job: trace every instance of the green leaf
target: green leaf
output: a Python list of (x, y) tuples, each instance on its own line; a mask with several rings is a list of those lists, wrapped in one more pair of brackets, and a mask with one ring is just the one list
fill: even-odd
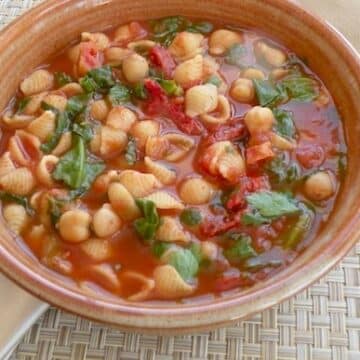
[(253, 81), (255, 88), (256, 93), (259, 104), (264, 107), (274, 107), (279, 103), (284, 102), (287, 98), (287, 94), (285, 90), (279, 84), (275, 84), (269, 80), (254, 79)]
[(90, 124), (88, 123), (83, 123), (77, 124), (79, 123), (74, 123), (72, 127), (72, 131), (76, 134), (82, 137), (85, 141), (85, 142), (89, 142), (92, 139), (93, 135), (93, 130)]
[(143, 83), (139, 82), (140, 83), (135, 84), (132, 90), (133, 95), (137, 98), (143, 100), (147, 99), (148, 95), (145, 87)]
[(59, 141), (62, 134), (69, 130), (71, 123), (69, 118), (66, 112), (60, 113), (58, 111), (56, 118), (56, 127), (55, 131), (47, 141), (41, 145), (41, 150), (45, 153), (49, 153), (55, 148)]
[(130, 99), (130, 92), (128, 88), (124, 85), (120, 84), (117, 84), (111, 88), (109, 92), (109, 98), (113, 106), (115, 106), (120, 105), (129, 101)]
[(87, 93), (91, 92), (96, 91), (100, 89), (105, 90), (110, 88), (115, 85), (115, 81), (113, 77), (111, 66), (107, 65), (102, 67), (101, 67), (90, 70), (80, 81), (80, 84)]
[(74, 81), (72, 77), (66, 73), (64, 72), (56, 72), (54, 73), (55, 81), (58, 87), (61, 87), (65, 85), (73, 82)]
[(276, 121), (275, 129), (280, 135), (285, 137), (292, 138), (295, 136), (296, 132), (295, 124), (294, 123), (293, 116), (292, 112), (281, 109), (273, 109), (273, 113), (275, 117)]
[(55, 226), (58, 222), (62, 214), (62, 209), (66, 202), (68, 201), (65, 199), (58, 199), (54, 197), (49, 197), (49, 211), (52, 224)]
[(14, 202), (18, 204), (23, 206), (28, 214), (30, 215), (34, 215), (34, 210), (31, 206), (29, 202), (28, 198), (21, 196), (9, 193), (4, 191), (0, 191), (0, 199), (5, 202)]
[(288, 196), (282, 193), (269, 191), (260, 191), (246, 196), (246, 199), (249, 205), (254, 209), (258, 211), (261, 216), (273, 219), (277, 218), (284, 215), (290, 215), (298, 213), (299, 209), (294, 202), (294, 200)]
[(93, 182), (99, 174), (101, 174), (105, 168), (105, 166), (104, 162), (100, 161), (94, 161), (92, 162), (88, 160), (85, 163), (85, 175), (80, 186), (80, 189), (82, 189), (82, 193), (85, 193), (91, 186)]
[(157, 258), (161, 258), (162, 255), (170, 248), (171, 244), (165, 242), (157, 241), (152, 244), (152, 254)]
[(206, 83), (212, 84), (218, 87), (222, 84), (221, 80), (218, 76), (213, 74), (213, 75), (210, 76), (206, 81)]
[(287, 90), (289, 97), (295, 100), (302, 102), (310, 102), (314, 100), (318, 97), (319, 93), (318, 86), (315, 80), (309, 77), (301, 76), (290, 76), (292, 77), (285, 78), (282, 82), (282, 86)]
[(205, 22), (199, 22), (191, 25), (187, 27), (186, 31), (198, 33), (207, 34), (213, 31), (214, 27), (212, 23), (203, 21)]
[(232, 234), (232, 238), (235, 238), (235, 241), (233, 245), (224, 251), (224, 255), (229, 261), (238, 263), (247, 259), (251, 257), (257, 256), (257, 252), (253, 248), (251, 245), (252, 240), (250, 236), (245, 234)]
[(181, 222), (188, 226), (194, 226), (199, 224), (202, 220), (202, 216), (199, 210), (192, 208), (188, 208), (184, 210), (183, 210), (180, 216), (180, 218)]
[(137, 150), (136, 139), (132, 137), (129, 137), (129, 138), (125, 154), (125, 158), (127, 162), (129, 165), (133, 165), (136, 163), (137, 159)]
[(197, 274), (199, 269), (199, 265), (197, 260), (193, 253), (188, 249), (182, 249), (171, 252), (168, 259), (168, 263), (174, 267), (182, 278), (186, 281), (192, 279)]
[(156, 206), (154, 202), (148, 200), (140, 199), (136, 199), (136, 203), (143, 215), (143, 218), (138, 219), (134, 221), (134, 227), (137, 232), (145, 241), (149, 241), (153, 239), (155, 235), (155, 233), (158, 228), (160, 224), (160, 218), (157, 212)]
[(301, 175), (301, 171), (299, 166), (294, 162), (290, 162), (286, 161), (284, 156), (280, 155), (274, 158), (265, 165), (265, 169), (268, 174), (270, 178), (271, 182), (279, 185), (283, 185), (284, 183), (288, 184), (292, 184), (300, 179)]
[(159, 79), (156, 81), (158, 81), (160, 85), (166, 93), (167, 95), (172, 96), (179, 96), (183, 94), (183, 90), (182, 87), (177, 84), (174, 80)]
[(92, 94), (80, 94), (82, 95), (77, 95), (72, 97), (68, 99), (67, 104), (65, 111), (68, 115), (71, 120), (72, 120), (86, 109), (88, 103), (92, 97)]
[(225, 57), (225, 61), (226, 63), (240, 67), (244, 67), (243, 58), (245, 54), (246, 56), (247, 49), (246, 51), (246, 47), (240, 44), (233, 44), (227, 51)]
[(19, 113), (23, 112), (23, 111), (31, 99), (31, 97), (25, 97), (23, 98), (22, 98), (18, 101), (17, 106), (17, 111), (15, 112)]
[(247, 212), (242, 215), (241, 220), (242, 224), (248, 226), (257, 226), (261, 225), (265, 223), (269, 223), (269, 219), (265, 217), (264, 217), (257, 212)]
[(85, 76), (79, 80), (79, 83), (84, 91), (87, 93), (96, 92), (99, 88), (99, 87), (95, 81), (94, 79), (93, 79), (89, 76)]

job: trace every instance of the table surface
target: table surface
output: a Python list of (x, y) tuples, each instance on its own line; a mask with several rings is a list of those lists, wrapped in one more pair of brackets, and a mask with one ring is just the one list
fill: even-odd
[[(224, 328), (194, 335), (170, 337), (136, 334), (104, 326), (54, 308), (49, 309), (26, 334), (17, 347), (10, 359), (68, 360), (101, 359), (111, 360), (124, 359), (157, 359), (161, 360), (180, 359), (241, 359), (252, 360), (259, 359), (273, 360), (277, 359), (352, 360), (360, 360), (360, 243), (358, 243), (343, 261), (325, 277), (309, 288), (284, 303), (256, 315), (249, 320)], [(360, 50), (360, 31), (358, 25), (358, 18), (360, 14), (360, 0), (300, 0), (303, 5), (321, 15), (334, 25)], [(0, 0), (0, 27), (7, 23), (27, 9), (41, 2), (43, 0)]]

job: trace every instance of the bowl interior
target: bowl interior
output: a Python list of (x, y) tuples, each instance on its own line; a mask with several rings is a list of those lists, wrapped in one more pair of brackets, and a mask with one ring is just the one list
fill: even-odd
[(58, 276), (40, 264), (36, 259), (8, 234), (5, 224), (0, 220), (0, 266), (5, 273), (31, 292), (56, 305), (92, 318), (134, 329), (178, 332), (209, 327), (247, 316), (285, 299), (313, 282), (344, 256), (357, 239), (360, 219), (360, 173), (357, 168), (360, 157), (358, 142), (360, 135), (360, 109), (357, 104), (360, 97), (360, 63), (356, 55), (347, 43), (326, 25), (288, 1), (280, 0), (229, 0), (225, 1), (207, 0), (173, 0), (169, 1), (153, 0), (63, 0), (53, 1), (49, 0), (18, 20), (0, 34), (0, 110), (4, 107), (14, 93), (21, 79), (32, 69), (76, 39), (82, 31), (102, 30), (110, 26), (134, 20), (148, 19), (171, 15), (182, 15), (223, 22), (227, 24), (253, 29), (264, 33), (293, 50), (301, 57), (307, 60), (308, 65), (324, 81), (334, 98), (344, 122), (346, 140), (349, 148), (348, 172), (337, 200), (337, 205), (325, 228), (309, 248), (286, 270), (261, 284), (241, 293), (231, 292), (219, 298), (203, 298), (180, 305), (171, 303), (132, 304), (110, 296), (106, 298), (80, 289), (70, 280)]

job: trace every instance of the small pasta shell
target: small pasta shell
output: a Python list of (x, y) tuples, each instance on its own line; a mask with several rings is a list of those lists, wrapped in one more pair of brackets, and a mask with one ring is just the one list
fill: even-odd
[(152, 136), (147, 138), (145, 149), (145, 154), (149, 157), (153, 159), (164, 159), (170, 148), (170, 143), (167, 139), (162, 136)]
[(171, 55), (175, 57), (179, 61), (184, 61), (194, 57), (202, 52), (201, 44), (204, 38), (204, 36), (198, 33), (187, 32), (185, 31), (177, 34), (168, 49)]
[(145, 146), (148, 138), (158, 135), (160, 131), (160, 125), (157, 121), (151, 120), (143, 120), (141, 121), (135, 122), (135, 123), (132, 128), (131, 127), (130, 133), (136, 138), (138, 147), (142, 150)]
[(37, 113), (40, 109), (41, 108), (41, 104), (43, 100), (47, 94), (47, 92), (42, 92), (42, 93), (35, 95), (31, 96), (24, 109), (23, 108), (23, 113), (27, 115), (33, 115)]
[(218, 91), (216, 86), (212, 84), (206, 84), (194, 86), (187, 90), (185, 96), (185, 106), (186, 114), (192, 117), (207, 113), (213, 111), (217, 108), (218, 102)]
[(174, 72), (174, 80), (180, 85), (185, 88), (187, 88), (193, 85), (198, 83), (202, 81), (203, 75), (203, 59), (202, 55), (198, 55), (193, 58), (185, 61), (179, 64), (176, 68)]
[(133, 271), (127, 271), (123, 273), (122, 272), (122, 277), (124, 277), (140, 282), (142, 285), (140, 290), (127, 298), (127, 300), (132, 301), (143, 301), (149, 299), (155, 287), (155, 281), (152, 279), (148, 278), (141, 274)]
[(118, 47), (110, 47), (112, 48), (107, 48), (104, 53), (105, 57), (105, 61), (107, 65), (108, 64), (112, 66), (118, 66), (122, 64), (122, 61), (132, 53), (133, 52), (128, 49), (126, 49)]
[(107, 157), (115, 155), (122, 152), (125, 148), (127, 144), (127, 136), (125, 132), (121, 130), (112, 128), (107, 126), (102, 126), (99, 133), (94, 136), (90, 144), (92, 151), (97, 152), (102, 156), (106, 156)]
[(208, 114), (201, 114), (200, 117), (202, 121), (206, 124), (211, 125), (220, 125), (225, 123), (229, 120), (231, 115), (231, 111), (230, 104), (227, 98), (223, 95), (218, 95), (218, 104), (216, 110), (218, 114), (214, 115)]
[(12, 160), (11, 159), (10, 154), (9, 152), (5, 152), (0, 158), (0, 177), (9, 173), (16, 169), (16, 168)]
[(164, 158), (166, 160), (171, 162), (175, 162), (181, 159), (186, 156), (191, 149), (195, 146), (195, 140), (188, 136), (182, 134), (174, 133), (170, 133), (163, 136), (163, 138), (169, 142), (170, 147)]
[(38, 164), (36, 170), (36, 176), (40, 183), (48, 187), (51, 187), (55, 185), (55, 183), (52, 178), (51, 174), (59, 160), (59, 158), (53, 155), (44, 155)]
[(24, 207), (18, 204), (8, 204), (3, 207), (3, 216), (8, 226), (16, 235), (20, 235), (22, 232), (26, 227), (29, 221), (29, 216), (28, 216)]
[(185, 282), (178, 273), (175, 268), (170, 265), (162, 265), (155, 268), (153, 276), (154, 277), (156, 294), (162, 299), (175, 299), (188, 296), (194, 292), (195, 288)]
[(176, 171), (172, 170), (168, 168), (164, 165), (160, 163), (153, 161), (150, 157), (146, 156), (145, 155), (144, 161), (147, 171), (153, 174), (161, 183), (165, 185), (169, 185), (173, 184), (176, 180)]
[(139, 48), (146, 50), (151, 50), (149, 49), (153, 48), (156, 44), (157, 43), (151, 40), (139, 40), (137, 41), (136, 41), (128, 43), (127, 48), (136, 52)]
[(245, 175), (246, 168), (245, 161), (241, 155), (235, 149), (232, 151), (228, 151), (222, 155), (218, 161), (217, 166), (218, 166), (218, 170), (222, 177), (233, 183), (237, 182), (241, 176)]
[(209, 51), (211, 55), (222, 55), (232, 46), (243, 41), (242, 35), (236, 32), (225, 29), (221, 29), (214, 31), (211, 35), (209, 39)]
[(153, 174), (146, 174), (133, 170), (124, 170), (119, 176), (119, 182), (135, 197), (143, 197), (145, 196), (154, 190), (161, 187), (162, 185), (156, 178)]
[(156, 239), (160, 241), (169, 242), (189, 243), (190, 239), (186, 233), (176, 219), (170, 216), (162, 216), (161, 219), (161, 224), (156, 233)]
[(41, 142), (43, 142), (47, 140), (54, 132), (56, 127), (56, 115), (51, 111), (45, 111), (43, 114), (31, 122), (27, 128), (27, 131), (39, 138)]
[(204, 56), (203, 61), (203, 75), (204, 79), (208, 78), (209, 76), (218, 72), (220, 67), (215, 58), (208, 56)]
[(90, 258), (95, 261), (100, 262), (104, 261), (108, 259), (112, 256), (112, 250), (110, 242), (107, 240), (95, 238), (89, 238), (91, 239), (85, 241), (80, 244), (80, 247), (85, 254)]
[(48, 70), (40, 69), (35, 71), (22, 81), (20, 85), (20, 89), (25, 96), (28, 96), (52, 89), (54, 85), (54, 76)]
[(12, 115), (8, 112), (7, 112), (2, 116), (2, 121), (8, 128), (13, 129), (20, 129), (25, 127), (29, 125), (34, 118), (34, 116), (22, 114), (16, 114)]
[(79, 95), (83, 93), (83, 90), (79, 83), (73, 82), (71, 83), (66, 84), (60, 88), (58, 89), (63, 93), (64, 93), (67, 98), (73, 97), (74, 96)]
[(44, 99), (43, 101), (47, 104), (53, 107), (62, 112), (63, 111), (65, 110), (67, 103), (67, 98), (64, 96), (56, 94), (48, 94)]
[(118, 180), (118, 179), (120, 172), (116, 170), (111, 170), (98, 176), (95, 180), (93, 184), (93, 187), (94, 191), (100, 194), (106, 192), (111, 182)]
[(95, 43), (98, 49), (102, 51), (108, 47), (110, 46), (110, 41), (108, 37), (108, 36), (103, 33), (96, 33), (82, 32), (81, 35), (81, 41), (91, 41)]
[(115, 129), (119, 129), (127, 133), (136, 121), (137, 119), (137, 115), (131, 110), (125, 107), (121, 106), (117, 106), (112, 109), (108, 114), (106, 120), (106, 125), (107, 125)]
[(90, 113), (90, 114), (94, 119), (98, 121), (103, 122), (105, 121), (109, 113), (109, 107), (105, 100), (95, 100), (91, 106)]
[(113, 290), (121, 288), (121, 284), (117, 275), (111, 266), (112, 265), (106, 264), (100, 264), (89, 267), (89, 271), (95, 275), (97, 280), (101, 283), (101, 285), (108, 289)]
[(182, 183), (180, 187), (179, 194), (180, 198), (187, 204), (195, 205), (199, 205), (207, 203), (210, 201), (214, 193), (214, 189), (208, 182), (203, 179), (199, 178), (191, 178), (186, 180)]
[(141, 216), (141, 213), (133, 197), (130, 193), (126, 188), (126, 187), (121, 184), (117, 182), (114, 182), (109, 185), (108, 192), (108, 197), (111, 205), (120, 217), (125, 221), (131, 221)]
[(105, 204), (98, 210), (97, 210), (93, 216), (92, 225), (93, 229), (95, 233), (98, 237), (107, 237), (112, 235), (120, 229), (122, 225), (121, 220), (112, 208), (110, 204)]
[(72, 136), (71, 132), (66, 132), (62, 134), (58, 143), (56, 147), (53, 149), (52, 154), (56, 156), (60, 156), (66, 152), (71, 148), (72, 142)]
[(144, 197), (143, 199), (148, 200), (154, 202), (157, 208), (160, 209), (178, 210), (182, 210), (185, 208), (184, 207), (183, 203), (178, 200), (172, 195), (165, 191), (157, 191), (153, 193)]
[(24, 196), (22, 195), (27, 195), (32, 191), (36, 184), (36, 181), (31, 171), (25, 167), (21, 167), (16, 169), (8, 174), (4, 175), (0, 178), (0, 185), (3, 190), (14, 194)]
[(35, 136), (22, 130), (17, 130), (14, 135), (10, 138), (8, 148), (12, 159), (18, 164), (24, 166), (30, 166), (34, 162), (38, 161), (41, 156), (40, 146), (41, 146), (40, 140)]
[(293, 142), (273, 132), (272, 132), (270, 137), (271, 143), (273, 146), (281, 150), (293, 150), (296, 148), (296, 144)]

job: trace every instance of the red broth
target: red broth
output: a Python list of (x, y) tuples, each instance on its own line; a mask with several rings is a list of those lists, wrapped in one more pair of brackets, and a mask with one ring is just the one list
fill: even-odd
[[(96, 35), (85, 36), (79, 53), (71, 46), (38, 68), (45, 70), (45, 85), (28, 78), (3, 114), (1, 143), (0, 181), (4, 217), (19, 240), (24, 242), (44, 265), (78, 282), (81, 287), (91, 282), (123, 298), (138, 301), (184, 298), (249, 287), (288, 266), (313, 240), (325, 224), (332, 210), (346, 170), (346, 147), (342, 125), (333, 100), (322, 82), (294, 53), (262, 35), (242, 29), (228, 30), (216, 39), (216, 31), (228, 27), (174, 18), (150, 23), (133, 23)], [(64, 114), (69, 117), (65, 132), (71, 132), (71, 141), (66, 149), (51, 158), (47, 182), (43, 178), (35, 149), (41, 145), (41, 158), (52, 153), (60, 138), (59, 125)], [(146, 215), (140, 204), (135, 205), (137, 213), (130, 221), (128, 212), (115, 204), (108, 195), (108, 188), (113, 183), (122, 184), (130, 199), (151, 198), (141, 204), (152, 214)], [(134, 184), (144, 173), (153, 173), (144, 162), (145, 155), (158, 165), (176, 172), (176, 176), (162, 185), (159, 173), (151, 178), (158, 184), (146, 192), (146, 186), (133, 190)], [(191, 108), (189, 90), (195, 88), (207, 99), (194, 104), (207, 108), (214, 101), (207, 92), (216, 92), (216, 105), (208, 111), (189, 116)], [(20, 168), (31, 170), (34, 184), (24, 190), (5, 177)], [(52, 130), (45, 136), (30, 124), (46, 111), (54, 114)], [(135, 122), (129, 127), (120, 115), (110, 127), (108, 112), (116, 107), (131, 110)], [(160, 130), (142, 139), (134, 129), (144, 119), (160, 125)], [(193, 60), (200, 55), (201, 73), (196, 76), (196, 64), (190, 64), (187, 75), (176, 74), (180, 65)], [(164, 206), (150, 195), (157, 191), (166, 192), (176, 204)], [(78, 174), (85, 165), (85, 173), (93, 171), (93, 162), (102, 164), (86, 185), (86, 174)], [(202, 180), (200, 188), (189, 186), (187, 198), (184, 183), (193, 178)], [(94, 102), (103, 106), (104, 119), (95, 118)], [(66, 73), (72, 80), (64, 77), (45, 86), (54, 73)], [(124, 182), (122, 174), (131, 169), (135, 175), (130, 182)], [(136, 54), (139, 62), (125, 66), (123, 60)], [(46, 98), (48, 94), (61, 96), (63, 106)], [(129, 43), (147, 39), (157, 43), (141, 43), (129, 50)], [(66, 82), (79, 83), (72, 92), (62, 87)], [(230, 106), (230, 113), (221, 120), (224, 111), (220, 99)], [(7, 151), (11, 162), (10, 170), (3, 171)], [(240, 78), (243, 89), (236, 94), (234, 82)], [(33, 109), (28, 109), (37, 96), (42, 98)], [(180, 159), (171, 158), (176, 151), (184, 151)], [(89, 92), (87, 99), (76, 97), (79, 92)], [(271, 123), (264, 132), (261, 127), (270, 117)], [(19, 147), (10, 144), (16, 133)], [(99, 216), (99, 211), (105, 203), (108, 211)], [(150, 69), (141, 74), (142, 61)], [(30, 161), (24, 164), (18, 149)], [(155, 136), (155, 145), (149, 146), (150, 136)], [(257, 75), (246, 73), (249, 68), (255, 68)], [(112, 51), (113, 66), (107, 68)], [(39, 88), (35, 91), (28, 90), (32, 85)], [(132, 76), (138, 77), (137, 81), (128, 81)], [(163, 224), (170, 220), (170, 230)], [(73, 123), (84, 127), (81, 132)], [(72, 214), (65, 221), (64, 213)], [(183, 140), (176, 144), (178, 134)]]

